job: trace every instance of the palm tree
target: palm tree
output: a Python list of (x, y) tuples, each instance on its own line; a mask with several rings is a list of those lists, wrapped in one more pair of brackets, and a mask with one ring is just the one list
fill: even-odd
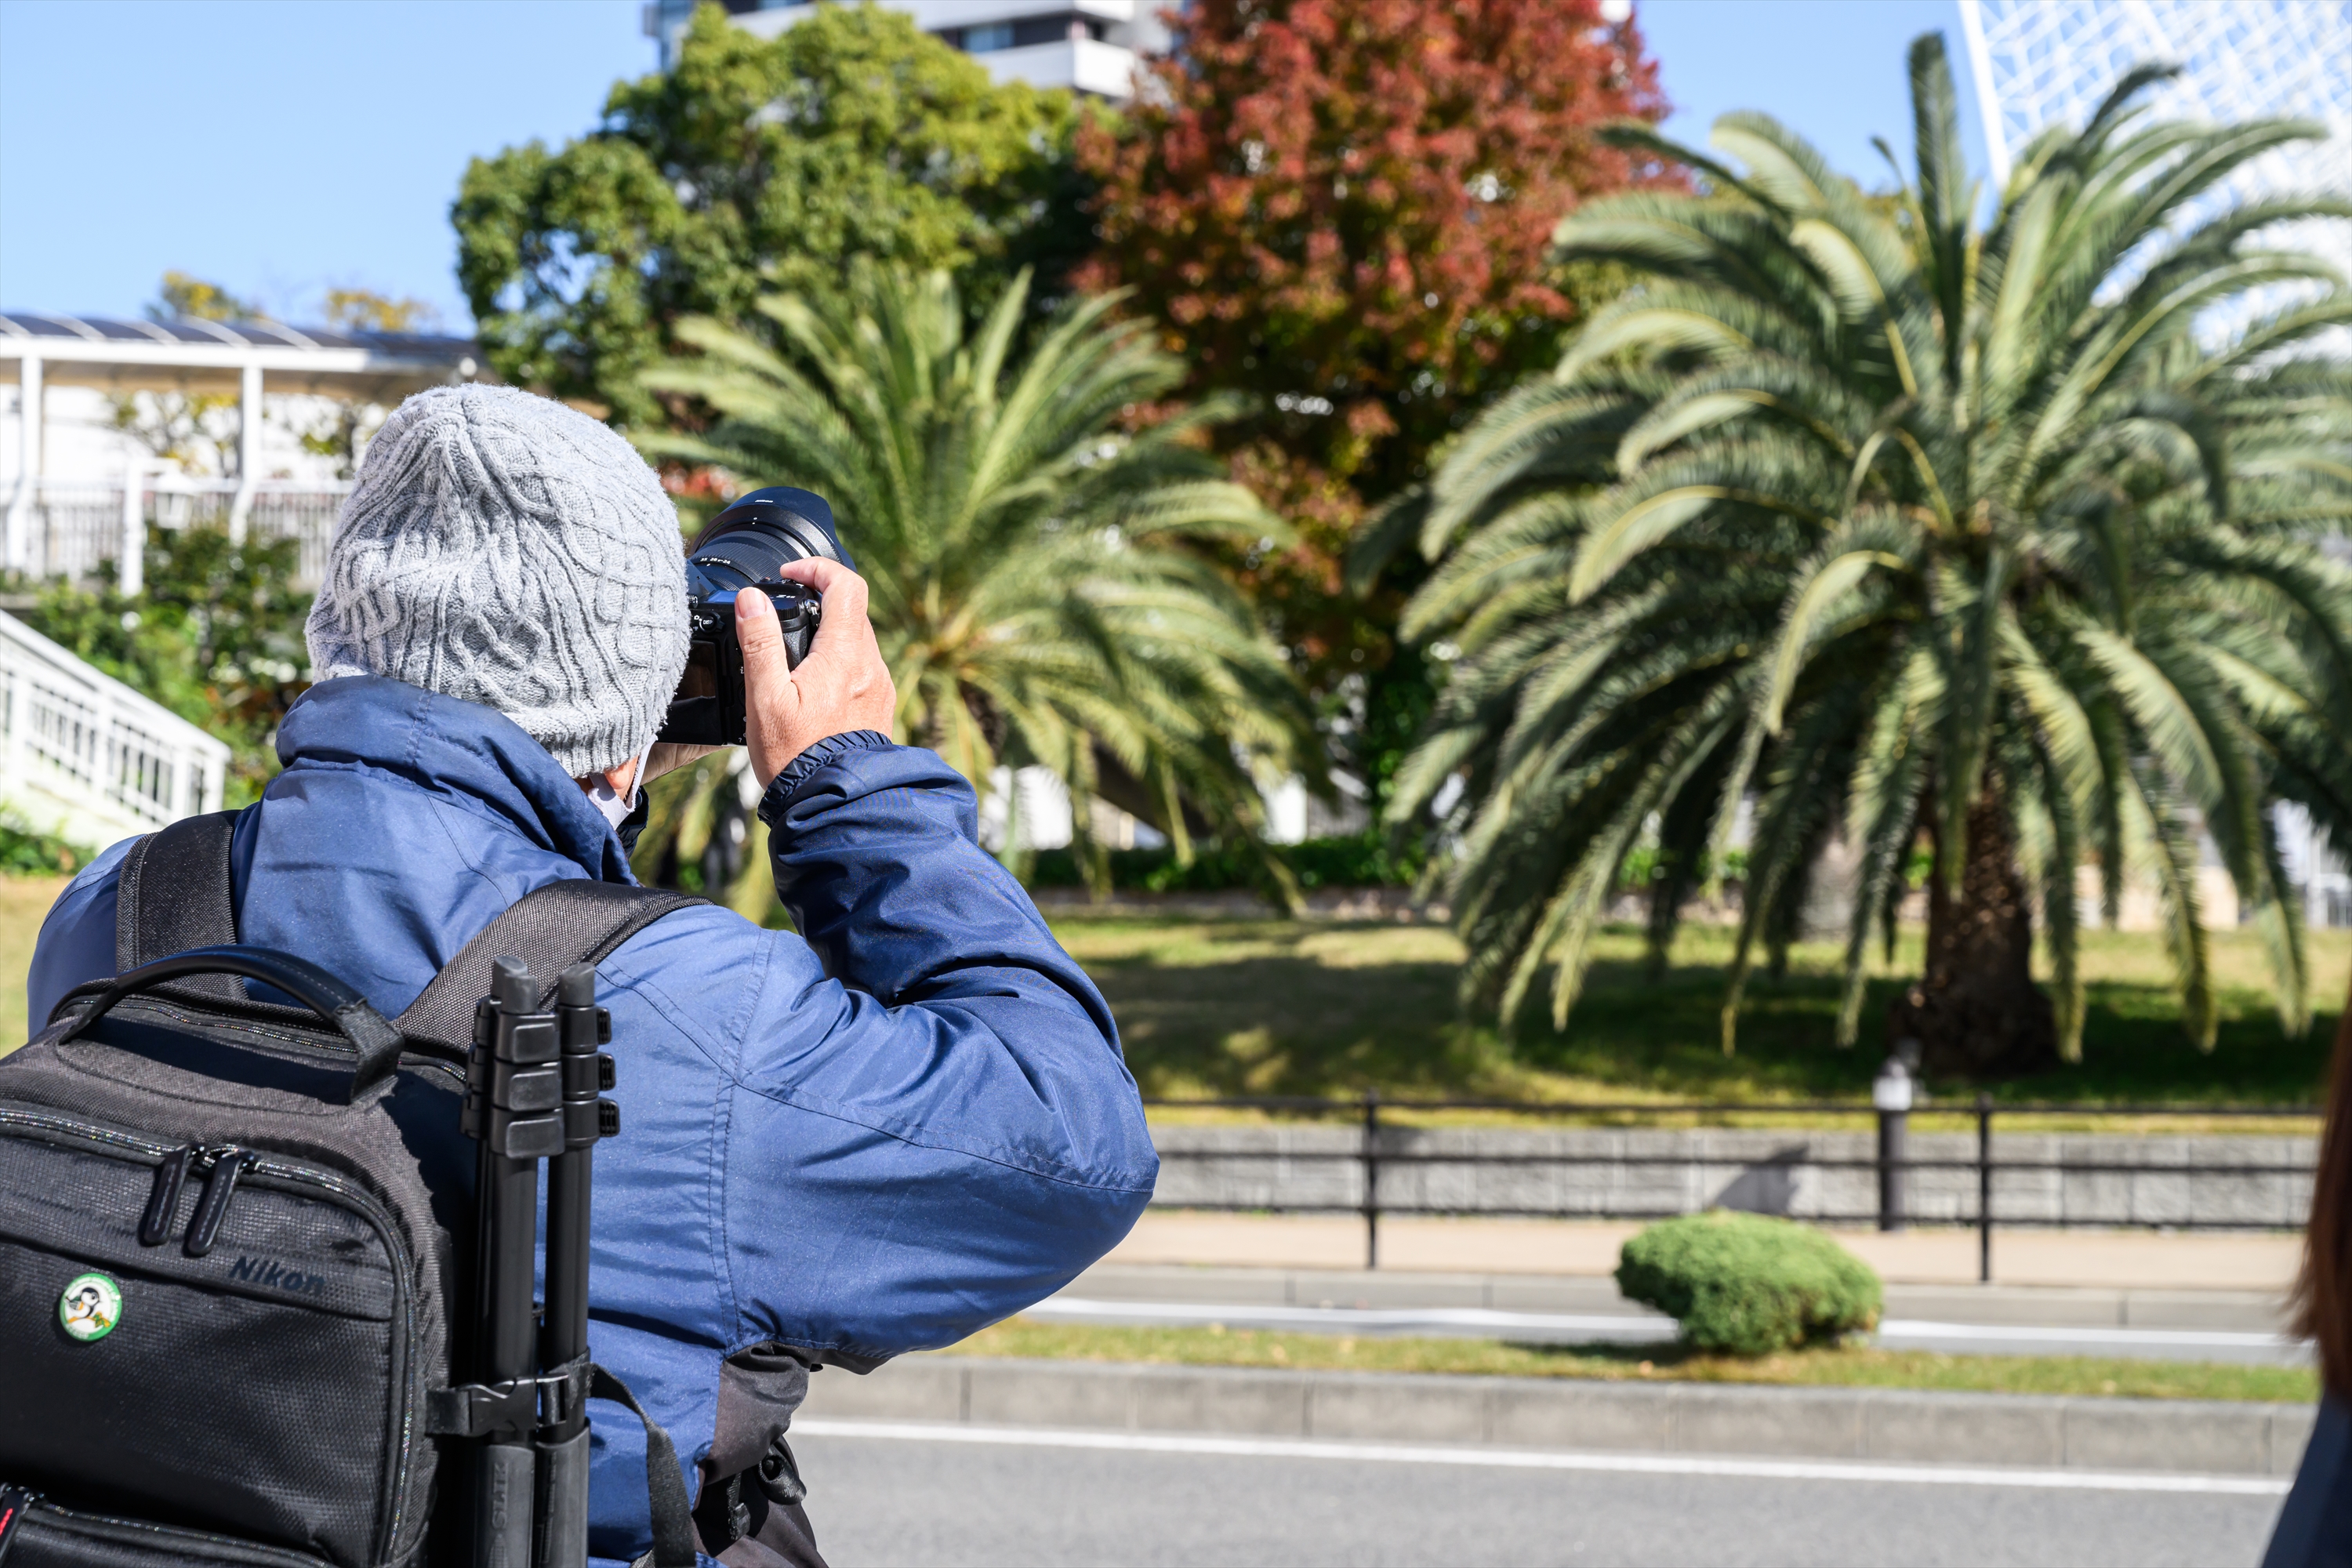
[[(1619, 134), (1703, 174), (1709, 195), (1632, 195), (1584, 207), (1556, 232), (1559, 255), (1625, 265), (1641, 281), (1581, 331), (1550, 379), (1516, 391), (1465, 434), (1411, 515), (1438, 571), (1409, 607), (1404, 629), (1454, 657), (1442, 705), (1397, 789), (1392, 821), (1416, 821), (1450, 775), (1465, 780), (1454, 872), (1471, 992), (1513, 1015), (1549, 967), (1556, 1024), (1565, 1026), (1594, 932), (1636, 847), (1655, 851), (1647, 916), (1653, 963), (1662, 963), (1683, 902), (1721, 867), (1738, 816), (1753, 814), (1724, 1028), (1726, 1052), (1757, 946), (1783, 962), (1824, 844), (1839, 837), (1858, 866), (1836, 1038), (1857, 1037), (1871, 939), (1888, 943), (1915, 844), (1931, 852), (1926, 971), (1891, 1006), (1888, 1035), (1922, 1041), (1931, 1068), (2000, 1074), (2079, 1055), (2084, 1003), (2077, 960), (2076, 867), (2095, 861), (2110, 921), (2127, 871), (2154, 877), (2190, 1037), (2210, 1049), (2217, 1028), (2197, 878), (2201, 828), (2265, 944), (2286, 1029), (2307, 1023), (2306, 960), (2269, 808), (2291, 799), (2352, 844), (2352, 575), (2320, 547), (2352, 514), (2352, 379), (2342, 363), (2293, 357), (2313, 334), (2352, 320), (2352, 297), (2318, 260), (2251, 244), (2272, 223), (2348, 215), (2343, 200), (2273, 201), (2212, 215), (2200, 203), (2236, 167), (2317, 126), (2147, 123), (2129, 103), (2165, 70), (2136, 70), (2080, 132), (2046, 131), (2021, 155), (1988, 227), (1977, 227), (1941, 37), (1911, 46), (1916, 175), (1890, 197), (1867, 195), (1768, 117), (1727, 114), (1711, 140), (1730, 164), (1635, 129)], [(2195, 328), (2211, 308), (2284, 283), (2303, 300), (2209, 347)], [(2029, 965), (2038, 902), (2053, 996), (2037, 990)]]
[[(1312, 765), (1313, 712), (1277, 650), (1199, 545), (1233, 538), (1269, 545), (1286, 531), (1245, 489), (1222, 478), (1197, 437), (1234, 407), (1221, 401), (1177, 410), (1138, 431), (1131, 417), (1179, 384), (1181, 364), (1152, 344), (1148, 324), (1114, 321), (1115, 295), (1069, 308), (1016, 360), (1028, 279), (1018, 278), (972, 332), (949, 277), (861, 266), (837, 300), (767, 298), (758, 307), (778, 330), (785, 352), (708, 319), (682, 322), (677, 334), (702, 353), (648, 372), (649, 387), (697, 397), (719, 416), (707, 435), (646, 437), (646, 449), (818, 491), (830, 500), (870, 588), (873, 618), (898, 690), (898, 735), (938, 750), (985, 795), (1000, 766), (1045, 766), (1067, 787), (1076, 833), (1097, 879), (1105, 865), (1090, 832), (1089, 802), (1100, 795), (1160, 827), (1186, 862), (1201, 831), (1255, 845), (1264, 812), (1257, 779)], [(1296, 896), (1280, 860), (1265, 857), (1266, 874), (1286, 896)], [(1013, 791), (1008, 825), (1016, 860), (1023, 829)]]

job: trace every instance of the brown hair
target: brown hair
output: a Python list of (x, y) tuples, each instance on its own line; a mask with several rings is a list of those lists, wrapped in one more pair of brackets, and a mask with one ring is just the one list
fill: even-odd
[(2291, 1297), (2292, 1328), (2316, 1343), (2324, 1385), (2340, 1398), (2352, 1400), (2352, 1000), (2348, 1000), (2336, 1031), (2326, 1093), (2326, 1119), (2321, 1137), (2301, 1273)]

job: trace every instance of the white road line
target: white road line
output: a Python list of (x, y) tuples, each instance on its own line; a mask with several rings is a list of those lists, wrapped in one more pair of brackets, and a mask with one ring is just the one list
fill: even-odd
[[(1071, 1321), (1207, 1322), (1294, 1326), (1303, 1330), (1402, 1330), (1419, 1327), (1480, 1330), (1499, 1336), (1528, 1332), (1587, 1333), (1618, 1339), (1674, 1338), (1673, 1320), (1650, 1313), (1551, 1314), (1465, 1308), (1389, 1309), (1318, 1308), (1265, 1304), (1113, 1301), (1063, 1296), (1037, 1303), (1024, 1314), (1034, 1319)], [(1969, 1324), (1895, 1319), (1883, 1321), (1876, 1333), (1883, 1343), (1926, 1339), (2143, 1348), (2297, 1350), (2303, 1342), (2272, 1333), (2252, 1331)]]
[(2030, 1342), (2063, 1343), (2290, 1350), (2302, 1348), (2305, 1342), (2275, 1334), (2249, 1331), (1960, 1324), (1923, 1321), (1888, 1320), (1877, 1330), (1880, 1339), (1961, 1338), (1990, 1342)]
[(1776, 1479), (2274, 1497), (2285, 1494), (2292, 1483), (2283, 1479), (1858, 1462), (1803, 1461), (1552, 1451), (1003, 1427), (962, 1425), (807, 1418), (794, 1422), (793, 1434), (815, 1436), (1228, 1457), (1323, 1459), (1353, 1462)]
[(1673, 1320), (1651, 1314), (1540, 1314), (1469, 1308), (1392, 1309), (1321, 1308), (1268, 1305), (1132, 1302), (1055, 1297), (1027, 1309), (1024, 1317), (1076, 1321), (1128, 1320), (1157, 1321), (1295, 1324), (1302, 1328), (1407, 1328), (1423, 1325), (1486, 1329), (1499, 1333), (1541, 1330), (1623, 1334), (1635, 1331), (1652, 1331), (1664, 1340), (1674, 1337)]

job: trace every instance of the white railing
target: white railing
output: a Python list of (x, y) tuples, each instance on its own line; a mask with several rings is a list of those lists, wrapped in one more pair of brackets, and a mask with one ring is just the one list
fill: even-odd
[(0, 807), (26, 827), (94, 848), (200, 812), (220, 809), (229, 747), (8, 616), (0, 616)]
[[(132, 509), (127, 508), (122, 481), (40, 480), (26, 547), (27, 574), (36, 578), (89, 579), (101, 562), (120, 561), (126, 535), (152, 524), (173, 530), (194, 524), (224, 525), (231, 520), (240, 485), (234, 479), (194, 479), (167, 475), (141, 477)], [(296, 585), (314, 589), (324, 570), (328, 545), (351, 483), (262, 480), (255, 483), (248, 499), (247, 529), (254, 538), (295, 537), (300, 543)]]

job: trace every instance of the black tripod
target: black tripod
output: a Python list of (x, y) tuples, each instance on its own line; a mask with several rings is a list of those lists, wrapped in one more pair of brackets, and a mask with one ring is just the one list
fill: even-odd
[[(477, 1278), (479, 1311), (474, 1325), (476, 1384), (464, 1391), (479, 1413), (471, 1429), (483, 1436), (474, 1472), (472, 1558), (475, 1568), (577, 1568), (586, 1558), (589, 1437), (585, 1404), (592, 1380), (586, 1341), (592, 1160), (596, 1141), (618, 1131), (617, 1107), (597, 1096), (614, 1083), (614, 1059), (596, 1048), (610, 1040), (610, 1016), (594, 1004), (594, 970), (582, 963), (562, 973), (553, 1013), (541, 1010), (539, 988), (521, 962), (503, 957), (496, 962), (492, 994), (478, 1005), (463, 1126), (478, 1142)], [(544, 1312), (534, 1310), (539, 1162), (550, 1161)]]

